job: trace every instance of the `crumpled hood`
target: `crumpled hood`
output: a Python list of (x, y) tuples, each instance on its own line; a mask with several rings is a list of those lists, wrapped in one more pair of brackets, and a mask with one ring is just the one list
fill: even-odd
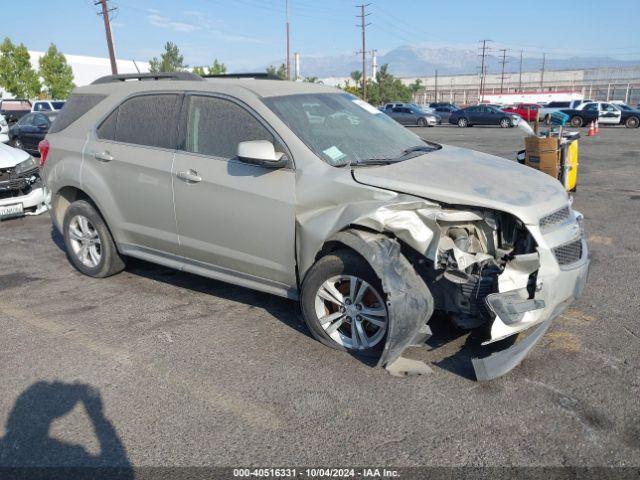
[(9, 146), (4, 144), (0, 143), (0, 168), (7, 168), (12, 167), (23, 161), (27, 160), (30, 156), (27, 152)]
[(546, 174), (534, 169), (503, 158), (471, 150), (449, 146), (444, 146), (439, 150), (395, 164), (377, 167), (360, 167), (353, 170), (354, 178), (361, 183), (449, 204), (481, 207), (503, 211), (510, 213), (528, 224), (537, 224), (541, 217), (566, 205), (568, 198), (566, 191), (559, 181)]

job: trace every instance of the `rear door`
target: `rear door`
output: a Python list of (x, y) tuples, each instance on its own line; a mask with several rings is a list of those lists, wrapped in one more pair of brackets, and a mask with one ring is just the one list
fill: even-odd
[(97, 202), (109, 207), (104, 209), (110, 227), (114, 230), (117, 241), (125, 251), (145, 252), (157, 255), (165, 253), (178, 254), (178, 241), (173, 204), (171, 171), (177, 138), (178, 121), (182, 95), (171, 93), (139, 94), (125, 100), (103, 120), (89, 140), (85, 150), (82, 177), (87, 182)]
[(26, 150), (32, 150), (32, 145), (33, 141), (32, 137), (35, 131), (35, 127), (34, 123), (36, 114), (34, 113), (29, 113), (21, 118), (14, 127), (14, 135), (19, 139), (22, 144), (22, 148)]
[(236, 155), (238, 142), (253, 140), (267, 140), (274, 143), (276, 151), (286, 151), (280, 140), (262, 119), (246, 105), (232, 98), (224, 96), (194, 94), (186, 96), (181, 123), (181, 151), (176, 153), (173, 174), (175, 207), (181, 252), (185, 259), (185, 270), (189, 264), (194, 272), (203, 267), (211, 275), (251, 286), (259, 285), (281, 295), (296, 285), (294, 231), (295, 226), (294, 205), (295, 174), (292, 168), (273, 169), (241, 162)]

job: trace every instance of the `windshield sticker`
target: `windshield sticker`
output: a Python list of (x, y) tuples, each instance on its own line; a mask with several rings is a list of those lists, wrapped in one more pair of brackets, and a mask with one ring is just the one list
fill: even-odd
[(368, 112), (372, 114), (381, 114), (382, 112), (369, 104), (360, 99), (353, 99), (352, 102), (362, 108)]
[(335, 146), (333, 146), (325, 150), (322, 152), (334, 162), (334, 164), (345, 158), (347, 155), (341, 151)]

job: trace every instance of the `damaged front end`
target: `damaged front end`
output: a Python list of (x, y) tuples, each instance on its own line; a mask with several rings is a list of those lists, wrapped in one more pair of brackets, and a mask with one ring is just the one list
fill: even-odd
[[(447, 209), (425, 202), (384, 206), (356, 220), (354, 224), (377, 232), (393, 234), (402, 244), (402, 259), (406, 258), (423, 282), (430, 308), (423, 308), (417, 300), (412, 300), (413, 313), (409, 310), (390, 312), (391, 324), (385, 349), (379, 364), (389, 366), (397, 361), (404, 349), (430, 333), (427, 324), (434, 310), (445, 313), (457, 327), (483, 333), (483, 347), (530, 329), (528, 337), (511, 347), (498, 351), (492, 345), (492, 353), (472, 360), (477, 380), (488, 380), (504, 374), (517, 366), (548, 328), (550, 321), (561, 313), (581, 292), (588, 270), (588, 255), (580, 224), (581, 216), (568, 206), (552, 214), (561, 219), (547, 226), (544, 216), (538, 225), (527, 225), (509, 213), (486, 210), (469, 210)], [(369, 246), (351, 245), (367, 258), (377, 258), (381, 263), (369, 261), (385, 284), (392, 264), (400, 261), (392, 255), (375, 254), (373, 248), (381, 248), (385, 241), (371, 237), (366, 239)], [(404, 287), (384, 285), (387, 296), (391, 292), (420, 292), (420, 288), (406, 270)]]
[(2, 219), (25, 215), (37, 215), (47, 210), (44, 201), (44, 193), (37, 163), (31, 156), (29, 160), (12, 167), (0, 168), (0, 212), (8, 212), (0, 215)]

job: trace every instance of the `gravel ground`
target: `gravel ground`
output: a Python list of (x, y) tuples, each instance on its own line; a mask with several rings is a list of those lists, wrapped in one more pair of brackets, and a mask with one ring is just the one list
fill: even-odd
[[(473, 382), (458, 363), (446, 360), (460, 350), (465, 339), (440, 330), (427, 348), (411, 350), (411, 357), (429, 361), (434, 371), (431, 375), (399, 379), (313, 341), (299, 320), (295, 302), (133, 260), (122, 274), (103, 280), (84, 277), (68, 264), (59, 237), (53, 232), (47, 215), (0, 222), (0, 357), (2, 388), (0, 406), (0, 465), (13, 458), (18, 464), (92, 464), (150, 466), (274, 466), (418, 465), (583, 466), (640, 466), (640, 359), (640, 304), (638, 295), (640, 263), (640, 130), (602, 127), (599, 137), (582, 139), (579, 184), (574, 206), (585, 215), (593, 261), (589, 282), (581, 299), (556, 320), (543, 339), (518, 368), (506, 376), (488, 383)], [(414, 130), (427, 139), (514, 158), (523, 141), (519, 131), (511, 129), (442, 127)]]

